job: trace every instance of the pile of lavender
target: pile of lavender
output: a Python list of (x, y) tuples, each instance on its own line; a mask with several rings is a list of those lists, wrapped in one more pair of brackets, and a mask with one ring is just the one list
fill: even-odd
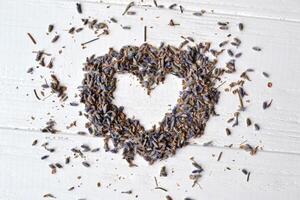
[[(85, 110), (88, 115), (89, 123), (89, 132), (95, 136), (103, 137), (105, 142), (105, 150), (116, 153), (122, 150), (124, 159), (132, 166), (136, 154), (140, 155), (151, 164), (158, 160), (164, 159), (175, 154), (177, 149), (189, 144), (189, 139), (199, 137), (203, 134), (207, 122), (211, 115), (216, 115), (214, 108), (219, 98), (219, 92), (216, 87), (219, 77), (226, 71), (215, 67), (216, 61), (208, 58), (207, 54), (210, 50), (210, 44), (206, 43), (193, 46), (188, 46), (186, 50), (163, 44), (158, 48), (146, 43), (139, 47), (135, 46), (125, 46), (119, 51), (110, 49), (108, 53), (102, 56), (97, 57), (94, 55), (89, 58), (87, 58), (84, 69), (86, 71), (81, 89), (81, 102), (85, 104)], [(146, 130), (137, 119), (128, 118), (124, 112), (123, 107), (119, 107), (113, 104), (114, 94), (116, 87), (116, 74), (123, 74), (125, 73), (135, 75), (139, 80), (142, 86), (147, 89), (149, 95), (157, 85), (163, 82), (168, 74), (172, 74), (183, 80), (183, 87), (176, 105), (171, 112), (167, 113), (159, 124), (159, 127), (154, 126), (150, 130)]]

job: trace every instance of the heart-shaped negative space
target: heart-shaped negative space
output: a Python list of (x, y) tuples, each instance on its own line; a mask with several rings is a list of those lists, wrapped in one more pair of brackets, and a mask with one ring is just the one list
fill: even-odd
[(116, 76), (117, 80), (116, 89), (114, 93), (114, 98), (113, 103), (118, 106), (124, 106), (124, 112), (128, 117), (138, 119), (140, 124), (144, 126), (146, 130), (152, 129), (153, 125), (158, 126), (166, 112), (170, 112), (172, 108), (176, 105), (179, 94), (182, 89), (182, 80), (175, 76), (170, 74), (166, 76), (166, 80), (152, 91), (150, 95), (147, 94), (145, 88), (141, 86), (137, 78), (134, 76), (127, 74), (117, 74)]
[[(112, 49), (105, 55), (98, 57), (92, 56), (86, 60), (85, 67), (86, 72), (82, 83), (81, 100), (85, 105), (85, 110), (90, 121), (88, 125), (90, 133), (96, 136), (104, 137), (106, 151), (117, 152), (123, 148), (123, 156), (131, 165), (136, 153), (142, 156), (150, 163), (163, 159), (175, 154), (177, 148), (185, 146), (191, 138), (198, 137), (203, 134), (207, 122), (211, 114), (215, 114), (214, 108), (219, 98), (219, 93), (214, 83), (223, 72), (215, 68), (216, 61), (211, 61), (205, 54), (209, 49), (209, 44), (204, 45), (201, 43), (186, 50), (182, 50), (168, 45), (162, 45), (158, 48), (146, 43), (139, 47), (135, 46), (125, 46), (119, 52)], [(166, 75), (171, 74), (183, 79), (183, 87), (176, 105), (171, 112), (166, 113), (159, 126), (146, 131), (137, 119), (132, 119), (127, 117), (123, 111), (123, 107), (119, 107), (113, 104), (114, 92), (116, 88), (116, 74), (123, 74), (126, 73), (133, 74), (138, 78), (142, 86), (146, 88), (149, 93), (165, 80)]]

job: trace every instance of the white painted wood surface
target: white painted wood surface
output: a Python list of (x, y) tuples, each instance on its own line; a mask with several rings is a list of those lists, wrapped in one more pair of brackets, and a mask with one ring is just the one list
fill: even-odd
[[(100, 3), (96, 0), (83, 2), (83, 15), (78, 15), (75, 8), (75, 1), (64, 0), (0, 0), (0, 59), (0, 200), (42, 199), (44, 194), (51, 193), (59, 199), (68, 200), (84, 198), (88, 200), (99, 199), (164, 199), (168, 193), (175, 200), (189, 197), (196, 199), (300, 199), (300, 109), (299, 105), (300, 92), (299, 88), (300, 62), (300, 2), (275, 0), (260, 1), (232, 0), (227, 1), (207, 0), (199, 2), (195, 0), (179, 1), (185, 9), (183, 15), (178, 10), (160, 9), (143, 5), (153, 5), (152, 1), (137, 2), (137, 6), (130, 9), (137, 12), (137, 16), (125, 16), (121, 15), (129, 1), (107, 1)], [(241, 126), (234, 128), (232, 136), (226, 136), (224, 130), (227, 125), (226, 121), (236, 109), (238, 100), (224, 91), (216, 110), (221, 116), (212, 118), (209, 122), (204, 136), (196, 140), (194, 144), (178, 151), (176, 156), (150, 166), (138, 156), (136, 161), (138, 167), (130, 168), (121, 156), (104, 152), (102, 139), (86, 136), (77, 136), (76, 132), (84, 129), (85, 119), (78, 116), (78, 111), (83, 109), (83, 105), (77, 108), (69, 106), (68, 102), (79, 101), (74, 96), (83, 76), (81, 68), (86, 56), (96, 53), (98, 55), (104, 54), (111, 46), (117, 49), (128, 44), (140, 45), (143, 41), (143, 25), (148, 25), (148, 42), (157, 45), (162, 41), (171, 44), (177, 45), (182, 41), (180, 36), (191, 36), (198, 41), (211, 41), (215, 46), (230, 33), (241, 38), (243, 56), (237, 61), (238, 72), (235, 76), (226, 77), (226, 81), (235, 80), (241, 72), (250, 67), (256, 70), (250, 75), (252, 82), (245, 85), (251, 101), (246, 112), (241, 115)], [(57, 56), (53, 70), (68, 88), (69, 100), (62, 109), (54, 96), (39, 102), (33, 94), (33, 89), (39, 89), (44, 80), (40, 75), (49, 80), (50, 74), (48, 69), (36, 69), (33, 75), (26, 74), (27, 69), (35, 64), (32, 50), (44, 49), (48, 52), (57, 55), (62, 46), (66, 46), (61, 56)], [(105, 21), (112, 17), (118, 18), (119, 24), (110, 24), (111, 35), (100, 39), (82, 50), (79, 44), (95, 37), (88, 29), (72, 38), (67, 32), (68, 28), (81, 25), (80, 18), (89, 16)], [(161, 110), (150, 112), (147, 106), (142, 104), (133, 110), (133, 100), (152, 102), (147, 97), (127, 94), (133, 89), (130, 85), (134, 79), (121, 80), (122, 91), (117, 91), (119, 104), (126, 104), (132, 112), (138, 112), (148, 126), (169, 108), (163, 101)], [(81, 165), (82, 158), (72, 159), (71, 164), (58, 171), (55, 175), (51, 175), (48, 164), (52, 162), (63, 162), (66, 156), (71, 155), (70, 149), (84, 143), (96, 147), (101, 147), (100, 153), (87, 153), (86, 159), (93, 164), (89, 170)], [(206, 169), (200, 182), (201, 187), (191, 187), (192, 183), (188, 176), (193, 168), (189, 159), (192, 155)], [(56, 135), (46, 134), (39, 131), (51, 115), (56, 120), (60, 133)], [(251, 156), (237, 147), (246, 139), (249, 144), (263, 147), (256, 156)], [(49, 43), (54, 35), (45, 35), (49, 23), (55, 23), (55, 30), (62, 36), (56, 44)], [(41, 161), (40, 157), (48, 153), (39, 145), (46, 141), (57, 150), (47, 161)], [(246, 128), (244, 121), (247, 116), (261, 125), (261, 131), (256, 132), (251, 128)], [(230, 31), (218, 31), (217, 21), (230, 21)], [(274, 98), (272, 108), (262, 111), (262, 101)], [(273, 86), (271, 90), (265, 86), (269, 80), (260, 75), (264, 71), (269, 72)], [(159, 177), (159, 170), (162, 165), (167, 167), (170, 175), (166, 178)], [(155, 190), (154, 176), (158, 177), (159, 185), (168, 188), (168, 192)], [(34, 46), (25, 34), (30, 31), (39, 43)], [(209, 11), (201, 17), (192, 16), (192, 12), (203, 9)], [(175, 98), (178, 85), (175, 80), (169, 88)], [(250, 181), (246, 183), (246, 177), (241, 171), (244, 167), (251, 172)], [(237, 22), (245, 23), (245, 31), (239, 32), (236, 27)], [(170, 19), (181, 24), (177, 27), (166, 26)], [(77, 127), (66, 130), (66, 126), (77, 119)], [(262, 47), (262, 52), (255, 52), (250, 48), (256, 45)], [(121, 29), (120, 24), (132, 26), (132, 30), (128, 31)], [(203, 147), (203, 143), (213, 140), (214, 147)], [(155, 98), (167, 99), (168, 93), (160, 93)], [(39, 139), (38, 147), (30, 146), (34, 139)], [(217, 162), (217, 156), (222, 150), (223, 154), (221, 161)], [(224, 63), (227, 58), (224, 54), (219, 62)], [(132, 195), (120, 193), (132, 189)], [(167, 6), (175, 1), (162, 1)], [(98, 181), (102, 182), (100, 189), (95, 185)], [(223, 146), (233, 144), (232, 150)], [(71, 186), (75, 186), (74, 191), (67, 191)], [(76, 176), (82, 177), (79, 181)]]

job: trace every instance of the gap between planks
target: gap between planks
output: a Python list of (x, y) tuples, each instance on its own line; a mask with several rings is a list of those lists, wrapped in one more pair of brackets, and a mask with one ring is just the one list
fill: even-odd
[[(103, 137), (97, 137), (90, 135), (87, 132), (87, 135), (79, 135), (75, 132), (61, 132), (61, 131), (56, 134), (44, 133), (37, 129), (14, 128), (6, 127), (0, 127), (0, 133), (3, 129), (3, 131), (15, 131), (20, 133), (21, 132), (28, 132), (31, 134), (40, 134), (37, 136), (51, 137), (49, 136), (73, 137), (86, 138), (101, 139), (102, 141)], [(197, 143), (193, 143), (189, 144), (189, 146), (200, 147), (213, 148), (221, 150), (219, 151), (226, 150), (231, 150), (248, 153), (250, 152), (245, 152), (245, 150), (235, 147), (231, 147), (231, 148), (215, 144), (214, 144), (210, 146), (204, 146), (204, 143), (208, 142), (204, 140), (202, 144)], [(262, 149), (262, 150), (259, 149), (257, 153), (263, 152), (266, 153), (280, 154), (291, 155), (300, 156), (300, 152), (292, 152), (273, 150), (266, 150)], [(201, 137), (194, 139), (197, 140), (201, 138)], [(191, 142), (195, 142), (197, 141), (193, 141)]]

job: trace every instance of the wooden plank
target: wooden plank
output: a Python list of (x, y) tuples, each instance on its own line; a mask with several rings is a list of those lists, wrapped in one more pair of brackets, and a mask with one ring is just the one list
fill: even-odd
[[(255, 198), (264, 199), (295, 199), (299, 196), (300, 160), (300, 154), (275, 153), (261, 152), (254, 157), (240, 150), (233, 150), (225, 148), (190, 146), (178, 152), (177, 156), (150, 166), (142, 160), (138, 158), (136, 162), (138, 167), (130, 168), (120, 155), (115, 155), (111, 153), (105, 153), (102, 147), (99, 153), (85, 153), (85, 158), (74, 158), (70, 150), (74, 147), (78, 147), (82, 144), (87, 144), (94, 148), (102, 144), (98, 138), (68, 135), (54, 135), (37, 132), (10, 130), (0, 130), (0, 168), (2, 176), (0, 176), (0, 199), (41, 199), (44, 194), (51, 193), (59, 199), (73, 199), (86, 198), (90, 200), (102, 198), (119, 199), (163, 199), (168, 194), (175, 199), (181, 199), (188, 197), (199, 199), (251, 199)], [(193, 169), (189, 158), (193, 156), (202, 165), (205, 171), (199, 183), (201, 187), (191, 187), (192, 183), (188, 176)], [(49, 147), (53, 147), (57, 150), (46, 160), (41, 161), (40, 157), (49, 153), (40, 146), (43, 142), (49, 142)], [(51, 175), (48, 165), (53, 162), (59, 162), (64, 165), (64, 169), (58, 169), (57, 174)], [(159, 177), (160, 169), (165, 164), (169, 173), (169, 177)], [(169, 190), (167, 191), (155, 190), (154, 176), (157, 177), (159, 185)], [(244, 168), (251, 172), (249, 182), (245, 181), (248, 177), (240, 171)], [(91, 168), (86, 168), (81, 165), (82, 160), (86, 160), (91, 163)], [(63, 163), (66, 156), (71, 156), (70, 166)], [(39, 141), (37, 146), (31, 147), (32, 142), (35, 138)], [(217, 158), (220, 151), (224, 153), (219, 163)], [(120, 193), (128, 190), (134, 191), (131, 195)], [(67, 191), (71, 186), (75, 187), (74, 191)], [(98, 181), (102, 182), (99, 189), (96, 185)], [(81, 179), (76, 178), (81, 175)], [(231, 170), (226, 169), (228, 166)]]
[[(263, 1), (255, 0), (250, 1), (244, 0), (230, 0), (226, 1), (214, 0), (204, 0), (200, 1), (194, 0), (156, 0), (158, 5), (164, 5), (165, 8), (169, 8), (170, 5), (177, 4), (174, 8), (176, 12), (180, 11), (179, 5), (181, 5), (187, 13), (204, 10), (208, 13), (212, 12), (216, 14), (225, 15), (244, 16), (251, 17), (267, 18), (271, 19), (292, 21), (299, 22), (300, 20), (300, 5), (299, 1), (287, 0), (288, 1), (274, 0), (267, 0)], [(85, 4), (90, 3), (98, 3), (103, 2), (108, 4), (123, 4), (124, 8), (133, 0), (85, 0), (81, 2)], [(135, 2), (136, 6), (150, 6), (155, 7), (154, 0), (139, 0)], [(68, 0), (74, 2), (73, 0)], [(66, 0), (59, 0), (64, 1)]]
[[(298, 82), (299, 60), (295, 53), (299, 51), (300, 35), (299, 23), (266, 19), (230, 16), (206, 15), (201, 18), (168, 10), (146, 11), (139, 7), (135, 9), (139, 15), (121, 17), (124, 5), (116, 5), (111, 9), (105, 4), (85, 4), (86, 13), (82, 16), (94, 16), (101, 20), (107, 20), (111, 17), (115, 17), (119, 20), (119, 24), (111, 24), (111, 35), (89, 45), (87, 49), (82, 50), (79, 44), (94, 37), (91, 32), (85, 31), (72, 38), (65, 32), (71, 26), (80, 26), (80, 18), (72, 2), (60, 2), (44, 1), (37, 3), (33, 1), (20, 2), (16, 1), (9, 1), (2, 7), (3, 19), (0, 23), (7, 31), (2, 34), (0, 52), (4, 56), (1, 61), (1, 88), (2, 94), (0, 98), (1, 105), (4, 105), (0, 111), (0, 127), (39, 130), (52, 115), (58, 123), (58, 127), (62, 132), (75, 133), (79, 130), (83, 130), (85, 119), (78, 116), (78, 111), (83, 110), (83, 106), (73, 107), (68, 104), (73, 101), (79, 101), (74, 96), (81, 81), (82, 75), (81, 70), (85, 57), (97, 52), (98, 56), (105, 53), (110, 46), (118, 49), (124, 45), (129, 44), (140, 45), (143, 41), (143, 26), (148, 24), (148, 41), (158, 46), (161, 41), (175, 45), (179, 44), (181, 40), (180, 36), (192, 36), (198, 41), (212, 41), (215, 46), (225, 38), (229, 32), (242, 39), (243, 43), (239, 50), (244, 54), (238, 62), (238, 74), (226, 78), (227, 82), (237, 79), (239, 73), (250, 67), (257, 71), (251, 76), (252, 82), (246, 86), (251, 104), (241, 119), (242, 126), (235, 128), (231, 137), (225, 135), (226, 120), (231, 117), (237, 106), (237, 98), (231, 95), (223, 93), (217, 110), (220, 115), (209, 122), (205, 136), (195, 142), (201, 144), (207, 141), (214, 140), (216, 145), (221, 146), (227, 145), (232, 143), (237, 146), (246, 139), (250, 144), (261, 146), (267, 151), (300, 153), (299, 136), (299, 108), (296, 103), (299, 96)], [(41, 74), (49, 81), (49, 69), (37, 69), (33, 75), (25, 75), (26, 71), (30, 66), (34, 66), (34, 56), (31, 51), (43, 48), (56, 55), (63, 45), (67, 47), (63, 51), (62, 56), (56, 56), (54, 72), (58, 75), (62, 82), (68, 86), (69, 101), (62, 108), (54, 96), (39, 102), (34, 95), (33, 90), (40, 90), (40, 85), (44, 83), (44, 78), (40, 78)], [(53, 35), (49, 36), (45, 35), (49, 23), (55, 23), (55, 29), (63, 38), (55, 44), (50, 44)], [(253, 127), (245, 129), (245, 121), (246, 116), (261, 125), (262, 131), (254, 132)], [(219, 31), (216, 23), (221, 20), (231, 22), (230, 31)], [(266, 87), (267, 80), (260, 74), (264, 71), (269, 72), (274, 86), (271, 90)], [(274, 99), (272, 108), (266, 112), (262, 110), (262, 101)], [(125, 91), (119, 98), (128, 101), (133, 101), (138, 97), (140, 102), (147, 100), (137, 96), (128, 96)], [(247, 25), (247, 29), (243, 32), (237, 31), (236, 24), (241, 21)], [(33, 45), (27, 36), (26, 32), (32, 32), (39, 44)], [(170, 17), (181, 24), (179, 27), (171, 27), (167, 26)], [(150, 118), (157, 117), (155, 113), (147, 113), (147, 108), (143, 105), (138, 105)], [(76, 119), (78, 126), (69, 130), (65, 127)], [(120, 24), (129, 25), (133, 26), (131, 31), (121, 30)], [(257, 53), (250, 48), (256, 45), (261, 46), (264, 51)], [(220, 59), (220, 65), (226, 61), (228, 57), (224, 56)], [(10, 10), (14, 10), (19, 15), (9, 15)], [(144, 16), (144, 21), (139, 20), (140, 16)], [(31, 120), (31, 116), (35, 116), (35, 120)], [(66, 21), (60, 21), (63, 17)], [(122, 34), (122, 40), (118, 39)], [(27, 16), (24, 21), (23, 15)], [(67, 25), (71, 21), (72, 25)], [(171, 86), (171, 90), (176, 88)]]

